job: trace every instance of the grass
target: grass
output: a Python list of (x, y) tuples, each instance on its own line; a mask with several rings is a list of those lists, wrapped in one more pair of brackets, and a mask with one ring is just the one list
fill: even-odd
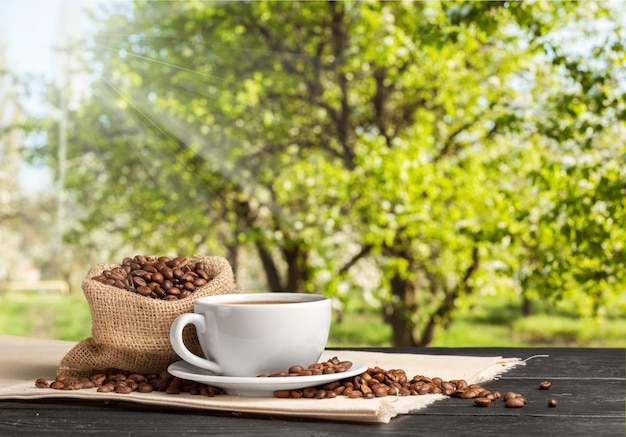
[(533, 302), (534, 310), (532, 314), (527, 316), (522, 315), (521, 305), (501, 297), (483, 297), (472, 307), (459, 311), (457, 319), (449, 328), (438, 332), (431, 346), (510, 346), (517, 347), (542, 346), (571, 347), (575, 346), (588, 347), (626, 347), (626, 338), (623, 334), (626, 330), (626, 315), (623, 310), (617, 310), (601, 319), (585, 318), (568, 309), (559, 308), (540, 302)]
[(372, 313), (358, 312), (342, 314), (339, 319), (336, 315), (331, 326), (330, 338), (328, 343), (329, 347), (348, 347), (371, 346), (391, 346), (391, 327), (383, 322), (382, 318)]
[[(500, 297), (485, 297), (477, 301), (474, 306), (460, 310), (454, 322), (446, 329), (440, 327), (431, 346), (468, 347), (477, 346), (545, 346), (626, 347), (626, 313), (611, 314), (602, 320), (583, 319), (568, 311), (537, 305), (536, 311), (531, 316), (522, 316), (519, 305)], [(21, 336), (78, 341), (91, 336), (91, 313), (83, 294), (64, 295), (56, 293), (8, 292), (0, 295), (0, 333)], [(341, 314), (335, 313), (329, 341), (329, 347), (391, 346), (391, 328), (384, 323), (380, 313), (362, 310)]]
[(91, 315), (89, 307), (83, 295), (66, 295), (55, 293), (25, 292), (8, 292), (0, 295), (0, 333), (21, 336), (78, 341), (91, 335)]

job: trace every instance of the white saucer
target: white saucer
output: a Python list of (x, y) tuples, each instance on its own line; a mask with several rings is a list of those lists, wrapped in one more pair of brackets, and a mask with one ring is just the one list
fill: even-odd
[[(273, 397), (276, 390), (289, 390), (305, 388), (320, 385), (361, 374), (369, 369), (367, 364), (357, 360), (349, 360), (354, 364), (348, 371), (339, 373), (308, 376), (280, 377), (233, 377), (216, 375), (207, 370), (196, 367), (184, 361), (178, 361), (169, 365), (168, 372), (177, 377), (221, 388), (228, 394), (240, 396), (265, 397)], [(320, 363), (332, 358), (323, 356), (320, 360)]]

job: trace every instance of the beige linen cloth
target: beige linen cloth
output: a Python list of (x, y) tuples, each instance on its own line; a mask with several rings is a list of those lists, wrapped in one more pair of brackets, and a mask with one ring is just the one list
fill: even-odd
[[(400, 397), (390, 396), (368, 400), (339, 397), (332, 399), (289, 399), (242, 397), (227, 395), (209, 397), (184, 393), (176, 395), (162, 392), (121, 394), (113, 393), (99, 393), (94, 389), (71, 391), (35, 388), (36, 378), (54, 379), (60, 360), (77, 343), (73, 342), (0, 335), (0, 399), (39, 399), (46, 398), (126, 401), (159, 406), (258, 414), (270, 417), (286, 417), (380, 423), (387, 423), (395, 416), (424, 408), (436, 401), (447, 398), (442, 395), (429, 395)], [(449, 355), (400, 354), (371, 352), (355, 350), (327, 351), (343, 359), (364, 361), (369, 367), (378, 366), (386, 370), (404, 369), (409, 377), (416, 375), (437, 376), (445, 380), (464, 379), (469, 383), (482, 383), (496, 378), (515, 366), (525, 364), (520, 358), (454, 356)]]

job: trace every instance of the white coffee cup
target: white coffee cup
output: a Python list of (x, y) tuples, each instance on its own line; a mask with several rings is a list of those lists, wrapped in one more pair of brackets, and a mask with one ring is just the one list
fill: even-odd
[[(194, 313), (186, 313), (177, 317), (171, 325), (170, 340), (174, 350), (183, 360), (192, 365), (225, 376), (248, 377), (285, 371), (294, 364), (307, 365), (317, 362), (326, 346), (331, 325), (331, 299), (321, 295), (301, 293), (272, 292), (268, 293), (238, 293), (201, 297), (194, 303)], [(183, 329), (190, 324), (195, 326), (200, 345), (206, 358), (193, 354), (183, 343)]]

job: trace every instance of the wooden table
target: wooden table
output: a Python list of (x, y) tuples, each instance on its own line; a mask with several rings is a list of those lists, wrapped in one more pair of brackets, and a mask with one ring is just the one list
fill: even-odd
[[(550, 355), (546, 358), (528, 361), (527, 365), (514, 368), (498, 379), (483, 385), (491, 390), (520, 392), (528, 399), (527, 405), (520, 409), (505, 408), (502, 404), (481, 408), (464, 399), (449, 398), (411, 414), (398, 416), (386, 424), (372, 424), (303, 420), (287, 420), (283, 418), (243, 416), (238, 414), (157, 408), (128, 403), (106, 404), (101, 402), (55, 401), (0, 401), (0, 436), (70, 435), (74, 434), (152, 436), (159, 435), (176, 436), (193, 435), (239, 436), (243, 435), (272, 436), (403, 435), (449, 436), (454, 435), (500, 436), (507, 435), (552, 436), (625, 436), (626, 349), (568, 348), (369, 348), (373, 351), (484, 356), (502, 356), (526, 358), (535, 355)], [(539, 390), (539, 382), (549, 380), (553, 386), (548, 390)], [(556, 399), (559, 403), (554, 409), (547, 406), (547, 399)]]

